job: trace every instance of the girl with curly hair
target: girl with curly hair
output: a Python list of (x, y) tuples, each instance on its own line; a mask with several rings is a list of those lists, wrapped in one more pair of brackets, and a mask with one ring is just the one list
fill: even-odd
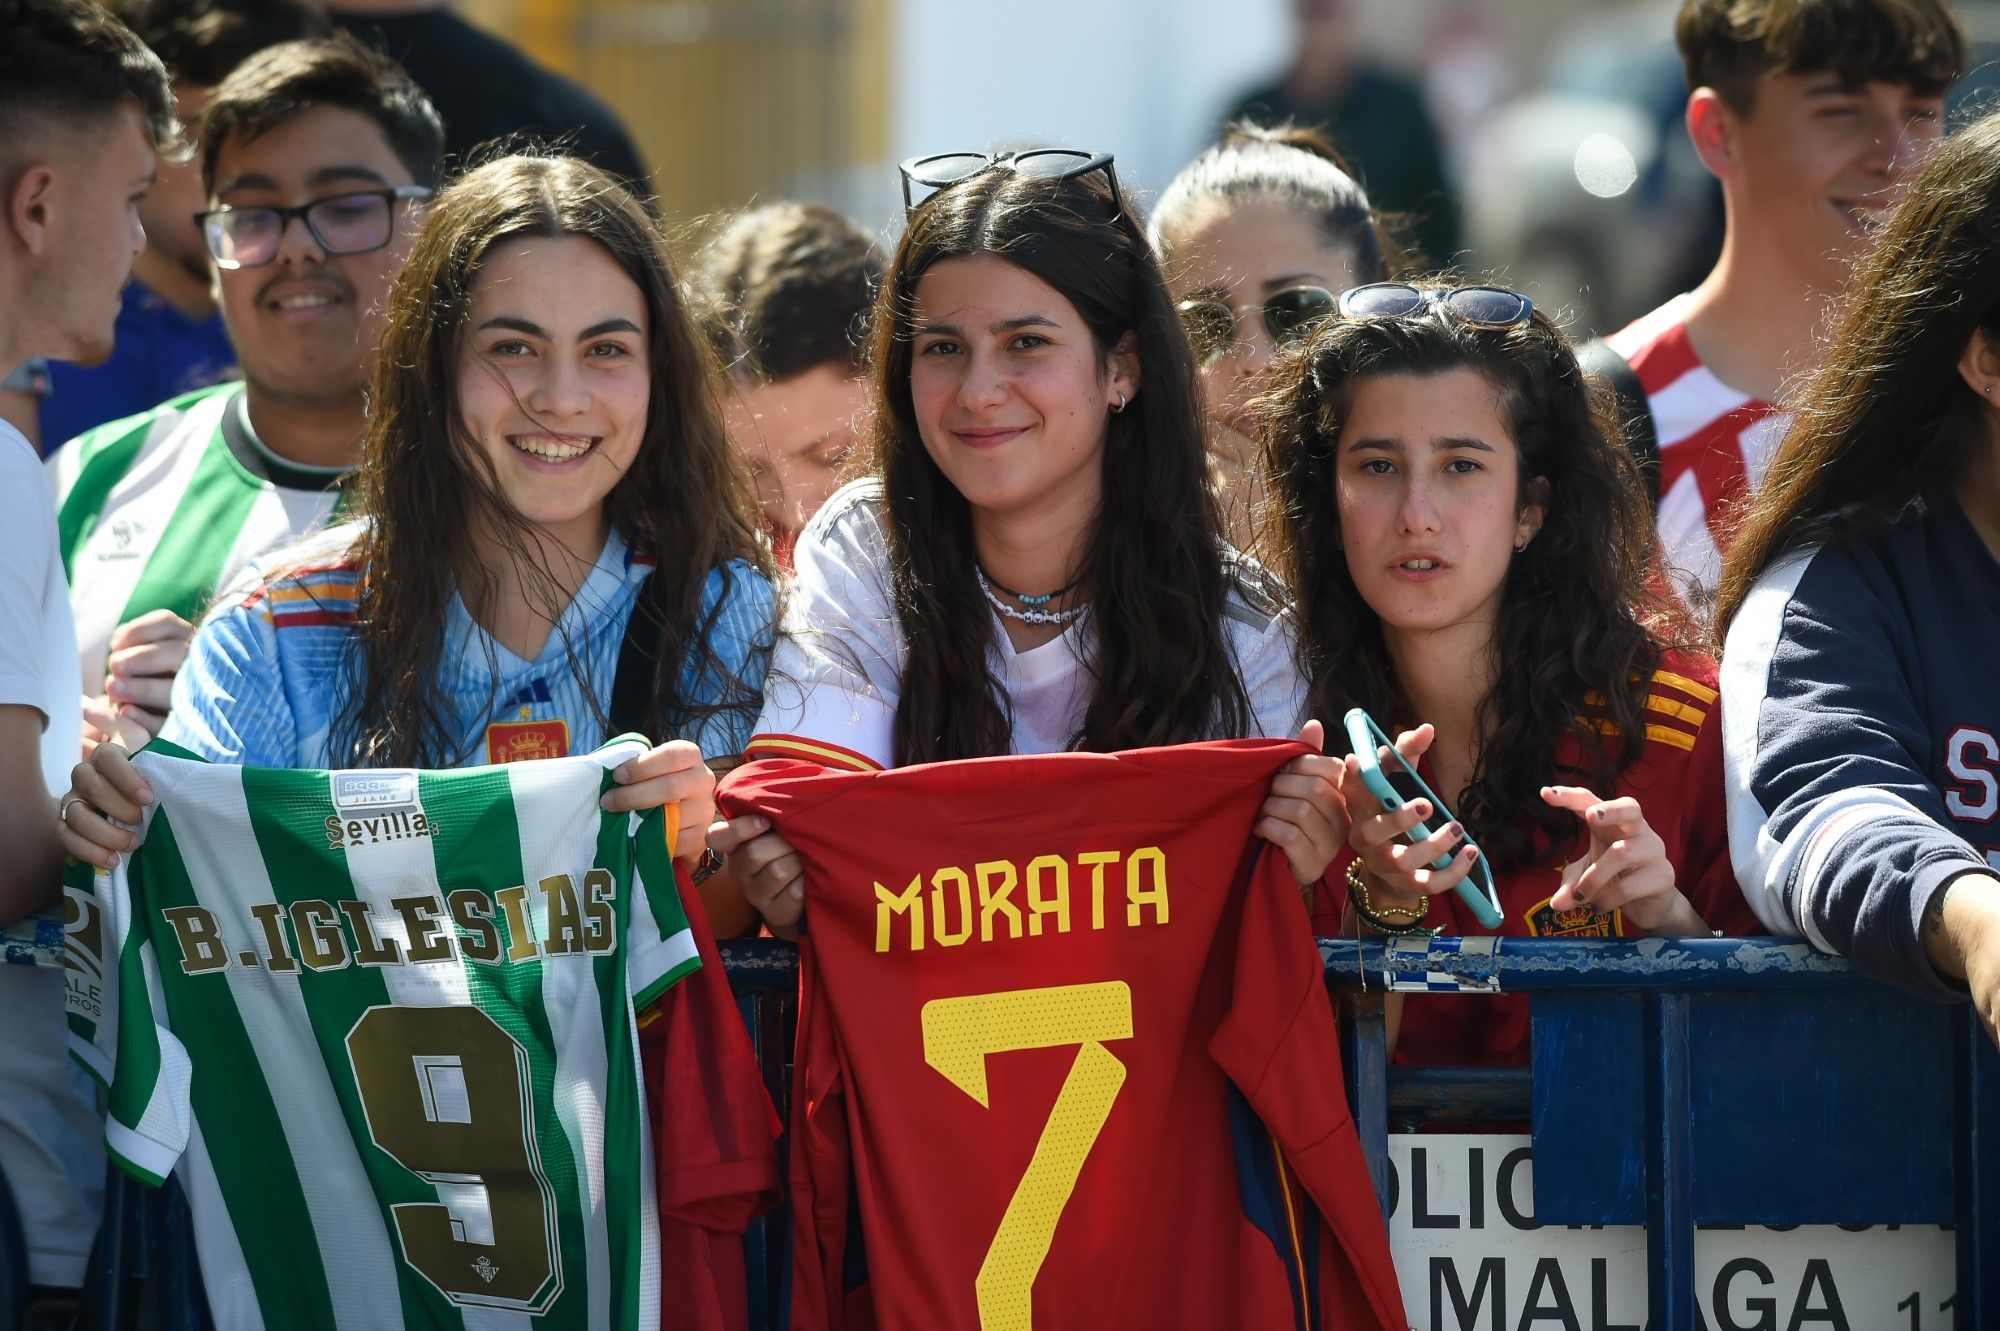
[[(1426, 799), (1387, 814), (1362, 783), (1352, 757), (1339, 777), (1353, 858), (1329, 877), (1347, 889), (1321, 901), (1320, 930), (1339, 928), (1344, 894), (1352, 929), (1529, 935), (1697, 934), (1755, 927), (1731, 874), (1724, 824), (1716, 672), (1670, 604), (1648, 587), (1649, 519), (1642, 484), (1606, 410), (1555, 324), (1516, 292), (1387, 282), (1343, 292), (1338, 316), (1275, 368), (1263, 417), (1280, 569), (1295, 592), (1312, 715), (1338, 716), (1359, 705), (1385, 726), (1407, 727), (1397, 747), (1460, 817), (1414, 846), (1401, 835), (1434, 812)], [(1398, 1058), (1427, 1063), (1521, 1062), (1527, 1055), (1526, 1001), (1502, 997), (1473, 1004), (1412, 998), (1403, 1014)], [(1474, 868), (1467, 833), (1489, 863), (1504, 919), (1497, 929), (1480, 924), (1452, 890)]]

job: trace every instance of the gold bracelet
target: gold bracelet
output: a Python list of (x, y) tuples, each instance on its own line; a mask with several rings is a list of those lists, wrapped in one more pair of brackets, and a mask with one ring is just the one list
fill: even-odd
[(1361, 914), (1370, 919), (1397, 925), (1415, 924), (1426, 918), (1429, 912), (1430, 900), (1428, 894), (1421, 894), (1415, 907), (1395, 907), (1379, 910), (1375, 908), (1366, 884), (1366, 872), (1362, 861), (1357, 857), (1350, 862), (1346, 875), (1350, 895)]

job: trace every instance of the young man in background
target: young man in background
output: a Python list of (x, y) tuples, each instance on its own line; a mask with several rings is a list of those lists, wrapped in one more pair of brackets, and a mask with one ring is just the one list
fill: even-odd
[(1943, 134), (1943, 97), (1966, 63), (1965, 34), (1943, 0), (1683, 0), (1675, 33), (1691, 90), (1685, 120), (1695, 148), (1722, 186), (1727, 222), (1721, 257), (1705, 281), (1604, 340), (1635, 372), (1646, 397), (1659, 456), (1658, 540), (1667, 575), (1692, 610), (1705, 620), (1714, 596), (1733, 502), (1756, 487), (1790, 420), (1779, 406), (1783, 383), (1812, 363), (1814, 334), (1909, 179)]

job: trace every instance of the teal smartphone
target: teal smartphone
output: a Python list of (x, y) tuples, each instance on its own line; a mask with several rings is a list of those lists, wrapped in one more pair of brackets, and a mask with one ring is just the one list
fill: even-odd
[[(1431, 815), (1403, 833), (1411, 845), (1436, 834), (1455, 819), (1446, 804), (1433, 792), (1364, 709), (1356, 707), (1345, 713), (1344, 724), (1352, 753), (1358, 759), (1363, 782), (1388, 812), (1398, 810), (1420, 797), (1431, 805)], [(1470, 871), (1454, 888), (1482, 924), (1492, 929), (1501, 926), (1503, 917), (1488, 862), (1468, 834), (1463, 843), (1479, 853)], [(1449, 869), (1454, 859), (1448, 853), (1432, 863), (1433, 869)], [(1382, 754), (1386, 753), (1393, 768), (1385, 772)]]

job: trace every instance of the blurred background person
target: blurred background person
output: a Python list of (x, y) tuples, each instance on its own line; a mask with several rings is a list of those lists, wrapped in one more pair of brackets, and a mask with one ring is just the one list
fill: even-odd
[(1489, 6), (1458, 1), (1448, 4), (1431, 24), (1421, 74), (1423, 91), (1443, 140), (1448, 179), (1461, 183), (1466, 181), (1485, 121), (1516, 89), (1517, 73), (1495, 31)]
[(884, 262), (869, 234), (841, 214), (819, 205), (778, 202), (748, 209), (727, 222), (699, 254), (691, 275), (721, 360), (731, 371), (723, 402), (728, 433), (752, 480), (779, 567), (789, 573), (798, 533), (836, 488), (866, 417), (870, 390), (862, 369), (868, 318)]
[(1421, 267), (1445, 267), (1455, 262), (1461, 247), (1459, 203), (1446, 175), (1440, 135), (1417, 82), (1372, 60), (1361, 48), (1352, 0), (1294, 0), (1296, 55), (1280, 79), (1244, 93), (1228, 111), (1227, 120), (1269, 124), (1286, 121), (1321, 130), (1356, 172), (1377, 209), (1402, 220)]
[(648, 170), (618, 114), (584, 86), (545, 67), (507, 41), (453, 13), (444, 0), (332, 0), (327, 6), (337, 24), (384, 52), (404, 68), (430, 98), (444, 122), (446, 151), (453, 170), (463, 169), (474, 147), (492, 140), (513, 138), (558, 145), (631, 183), (643, 201), (651, 196)]
[[(93, 366), (51, 361), (49, 392), (40, 405), (41, 443), (49, 451), (93, 426), (151, 409), (172, 396), (236, 377), (237, 359), (215, 302), (209, 258), (195, 214), (206, 205), (199, 162), (191, 157), (162, 161), (159, 180), (140, 205), (147, 241), (124, 291), (114, 349), (110, 359)], [(110, 6), (164, 62), (174, 83), (176, 115), (189, 135), (216, 87), (243, 59), (280, 42), (329, 34), (331, 25), (313, 0), (115, 0)]]
[(1323, 136), (1309, 129), (1239, 125), (1173, 177), (1153, 212), (1150, 229), (1199, 369), (1214, 479), (1228, 538), (1239, 550), (1253, 550), (1262, 508), (1263, 470), (1250, 408), (1276, 352), (1305, 336), (1333, 313), (1336, 296), (1351, 286), (1383, 280), (1392, 272), (1394, 247), (1382, 234), (1364, 193)]
[(1705, 621), (1712, 608), (1735, 503), (1756, 487), (1789, 421), (1778, 405), (1787, 378), (1811, 370), (1816, 333), (1911, 176), (1943, 135), (1944, 96), (1968, 58), (1965, 35), (1944, 0), (1826, 0), (1806, 5), (1777, 0), (1683, 0), (1674, 28), (1691, 90), (1685, 124), (1703, 163), (1721, 182), (1727, 220), (1721, 258), (1705, 280), (1605, 340), (1634, 370), (1649, 404), (1659, 461), (1658, 545), (1670, 578), (1695, 615)]
[[(11, 366), (35, 356), (100, 359), (111, 350), (122, 287), (144, 242), (139, 203), (155, 179), (157, 154), (173, 146), (176, 133), (167, 74), (157, 58), (106, 10), (79, 0), (0, 0), (0, 364)], [(14, 953), (15, 927), (27, 921), (27, 952), (42, 952), (51, 933), (59, 957), (59, 916), (30, 920), (61, 900), (58, 791), (78, 748), (74, 636), (49, 485), (35, 450), (14, 429), (0, 423), (0, 846), (0, 924)], [(64, 972), (57, 959), (46, 965), (0, 965), (0, 1194), (11, 1194), (26, 1239), (27, 1280), (49, 1298), (82, 1285), (95, 1233), (105, 1165), (94, 1087), (67, 1055)]]
[(239, 66), (217, 87), (200, 126), (199, 173), (210, 203), (204, 233), (224, 320), (241, 357), (243, 379), (170, 399), (145, 413), (99, 427), (65, 446), (50, 460), (77, 629), (88, 741), (113, 733), (111, 719), (123, 715), (155, 734), (166, 715), (173, 677), (185, 657), (191, 626), (221, 585), (249, 561), (322, 522), (334, 508), (342, 480), (358, 460), (366, 413), (365, 392), (390, 290), (415, 233), (423, 202), (438, 181), (442, 137), (436, 114), (415, 84), (395, 64), (349, 37), (272, 46)]

